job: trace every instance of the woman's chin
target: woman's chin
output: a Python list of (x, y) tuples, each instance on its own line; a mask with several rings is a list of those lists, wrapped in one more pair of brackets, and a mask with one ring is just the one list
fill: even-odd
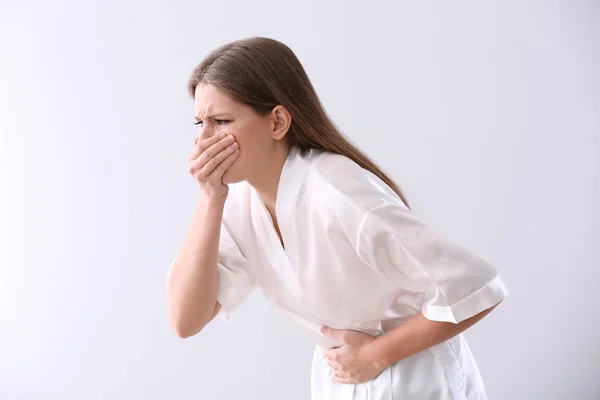
[(231, 170), (231, 168), (224, 173), (222, 180), (223, 184), (232, 184), (237, 183), (242, 181), (243, 179), (237, 176), (236, 172)]

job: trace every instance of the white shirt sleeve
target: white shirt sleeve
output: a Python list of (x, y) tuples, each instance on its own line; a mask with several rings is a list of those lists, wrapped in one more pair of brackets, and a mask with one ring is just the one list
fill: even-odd
[(425, 317), (431, 320), (458, 323), (495, 305), (505, 298), (509, 293), (495, 268), (485, 261), (431, 228), (400, 202), (394, 202), (377, 206), (367, 211), (359, 225), (356, 245), (358, 255), (364, 262), (401, 287), (426, 292), (426, 300), (421, 310)]
[[(230, 321), (232, 313), (237, 309), (257, 286), (255, 275), (251, 269), (246, 258), (235, 243), (226, 228), (222, 223), (217, 264), (218, 280), (217, 300), (221, 305), (220, 311), (217, 315), (226, 320)], [(169, 273), (173, 265), (174, 260), (169, 271)]]
[(234, 310), (242, 304), (249, 295), (257, 286), (256, 276), (247, 259), (243, 254), (227, 230), (225, 225), (222, 224), (217, 267), (218, 269), (218, 286), (217, 299), (221, 305), (218, 315), (229, 321)]

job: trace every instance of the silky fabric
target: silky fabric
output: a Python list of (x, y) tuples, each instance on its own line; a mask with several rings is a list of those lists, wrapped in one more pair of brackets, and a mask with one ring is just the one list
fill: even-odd
[(510, 293), (495, 267), (434, 229), (408, 208), (391, 188), (380, 179), (345, 156), (315, 149), (303, 150), (292, 146), (282, 169), (276, 197), (275, 214), (283, 240), (282, 244), (270, 214), (258, 193), (246, 182), (232, 184), (225, 206), (221, 228), (218, 261), (218, 300), (221, 305), (219, 317), (231, 321), (232, 314), (255, 288), (260, 288), (270, 303), (310, 337), (316, 346), (312, 364), (311, 392), (313, 400), (390, 399), (448, 400), (453, 399), (486, 400), (485, 390), (478, 368), (463, 334), (394, 363), (370, 382), (348, 385), (332, 381), (332, 369), (322, 357), (323, 349), (343, 344), (320, 333), (321, 326), (357, 330), (377, 337), (388, 332), (419, 312), (430, 320), (458, 323), (499, 303)]

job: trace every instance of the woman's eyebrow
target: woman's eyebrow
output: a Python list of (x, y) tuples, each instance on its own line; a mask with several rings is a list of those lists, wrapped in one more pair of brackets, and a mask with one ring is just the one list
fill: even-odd
[[(206, 118), (217, 119), (219, 118), (217, 117), (223, 117), (230, 118), (232, 117), (231, 114), (227, 113), (213, 113), (215, 114), (207, 115)], [(194, 117), (198, 120), (200, 120), (202, 119), (197, 116)]]

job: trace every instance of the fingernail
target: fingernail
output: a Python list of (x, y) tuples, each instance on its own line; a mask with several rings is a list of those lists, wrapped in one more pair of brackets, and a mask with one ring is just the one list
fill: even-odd
[(223, 138), (228, 135), (224, 132), (222, 133), (221, 133), (220, 137)]

